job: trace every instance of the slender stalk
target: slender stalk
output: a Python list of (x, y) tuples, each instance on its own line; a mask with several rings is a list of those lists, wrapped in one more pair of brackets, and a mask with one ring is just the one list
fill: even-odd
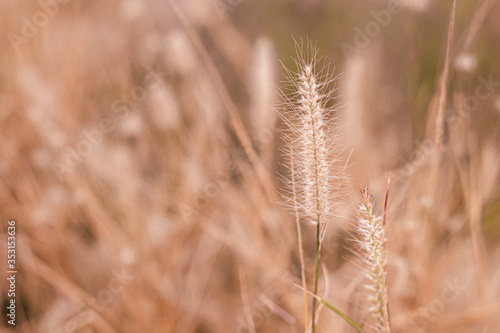
[[(317, 294), (318, 290), (319, 267), (320, 263), (320, 223), (317, 224), (316, 235), (316, 261), (315, 265), (314, 284), (314, 294)], [(316, 332), (315, 331), (316, 311), (316, 298), (313, 298), (312, 307), (312, 330), (311, 328), (312, 333)]]

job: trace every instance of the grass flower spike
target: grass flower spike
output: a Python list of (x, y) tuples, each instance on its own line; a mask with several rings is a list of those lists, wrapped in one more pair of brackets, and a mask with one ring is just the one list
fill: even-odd
[[(317, 294), (322, 241), (328, 224), (333, 214), (340, 177), (332, 169), (337, 159), (331, 154), (338, 151), (335, 144), (337, 136), (331, 123), (335, 118), (331, 116), (334, 109), (328, 105), (333, 98), (334, 89), (331, 84), (335, 79), (327, 66), (321, 66), (319, 71), (316, 71), (318, 61), (316, 48), (308, 44), (306, 53), (297, 45), (296, 72), (286, 69), (287, 79), (290, 85), (289, 90), (283, 93), (287, 111), (282, 116), (289, 130), (285, 138), (288, 145), (287, 152), (289, 157), (293, 158), (291, 172), (294, 176), (292, 181), (293, 203), (294, 208), (299, 212), (301, 219), (310, 225), (316, 226), (316, 260), (314, 282), (314, 294)], [(312, 307), (312, 333), (315, 329), (316, 314), (316, 301), (314, 297)]]
[(385, 231), (382, 217), (373, 215), (373, 205), (371, 197), (368, 193), (368, 188), (362, 189), (362, 195), (360, 207), (360, 217), (358, 222), (359, 246), (361, 251), (360, 256), (362, 261), (362, 265), (366, 272), (366, 279), (364, 286), (368, 310), (373, 320), (372, 324), (377, 332), (391, 333), (387, 290), (386, 283), (386, 270), (385, 266), (386, 262), (385, 249)]
[(331, 154), (336, 152), (336, 140), (338, 136), (331, 123), (336, 119), (331, 115), (336, 108), (327, 106), (333, 98), (335, 90), (332, 86), (334, 79), (327, 66), (321, 66), (320, 70), (316, 71), (318, 61), (316, 48), (310, 45), (305, 53), (301, 48), (297, 47), (298, 56), (295, 60), (297, 68), (296, 72), (286, 69), (287, 78), (289, 83), (289, 95), (283, 94), (287, 110), (283, 118), (288, 127), (289, 131), (285, 137), (289, 150), (293, 151), (296, 178), (294, 184), (297, 190), (297, 200), (293, 204), (298, 206), (302, 219), (311, 225), (319, 225), (323, 236), (327, 223), (331, 219), (336, 200), (335, 193), (338, 188), (340, 178), (331, 170), (337, 159)]

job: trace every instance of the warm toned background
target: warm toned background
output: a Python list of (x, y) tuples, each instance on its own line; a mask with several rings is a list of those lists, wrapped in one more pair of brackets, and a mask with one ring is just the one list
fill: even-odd
[[(349, 239), (357, 208), (358, 190), (368, 183), (375, 195), (376, 209), (379, 213), (389, 170), (393, 172), (388, 215), (388, 283), (393, 329), (398, 332), (444, 332), (491, 333), (500, 331), (500, 145), (500, 7), (494, 0), (458, 2), (451, 54), (443, 144), (437, 164), (433, 150), (439, 75), (443, 68), (451, 1), (406, 1), (400, 11), (381, 24), (374, 18), (388, 9), (388, 1), (258, 0), (224, 0), (20, 1), (2, 0), (0, 6), (0, 213), (2, 332), (278, 332), (303, 332), (302, 293), (290, 283), (299, 281), (297, 239), (293, 216), (282, 206), (280, 174), (287, 177), (279, 129), (283, 127), (275, 110), (280, 108), (279, 88), (284, 77), (280, 62), (292, 69), (296, 42), (313, 41), (339, 76), (337, 83), (339, 110), (331, 115), (337, 117), (349, 178), (345, 180), (345, 196), (325, 242), (324, 254), (325, 270), (319, 289), (326, 298), (361, 323), (359, 272), (352, 259)], [(14, 331), (6, 322), (6, 231), (9, 218), (17, 221), (17, 324)], [(323, 308), (317, 332), (354, 332), (341, 319)], [(313, 230), (304, 227), (308, 280), (312, 280)], [(359, 33), (372, 28), (370, 37)]]

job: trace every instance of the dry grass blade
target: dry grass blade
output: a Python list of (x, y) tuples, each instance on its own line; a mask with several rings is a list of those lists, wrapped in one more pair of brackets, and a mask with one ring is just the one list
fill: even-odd
[[(311, 295), (313, 298), (318, 300), (328, 308), (334, 312), (348, 323), (353, 327), (360, 333), (366, 333), (364, 329), (355, 322), (341, 311), (333, 306), (325, 300), (317, 295), (309, 291), (306, 292)], [(303, 289), (301, 286), (294, 284), (297, 288), (302, 289)]]
[[(434, 125), (435, 126), (434, 133), (434, 142), (436, 146), (436, 154), (435, 154), (432, 166), (432, 174), (436, 174), (438, 166), (444, 137), (445, 117), (445, 113), (447, 101), (447, 90), (449, 79), (450, 57), (454, 34), (455, 27), (456, 7), (456, 0), (453, 1), (453, 2), (448, 29), (443, 68), (440, 74), (437, 88), (438, 98), (436, 109), (436, 113)], [(431, 185), (434, 179), (431, 176)]]
[(237, 108), (232, 100), (219, 72), (212, 59), (202, 42), (195, 29), (184, 12), (179, 4), (174, 0), (168, 0), (171, 7), (182, 24), (200, 55), (209, 73), (215, 84), (227, 111), (230, 119), (231, 126), (234, 132), (245, 152), (254, 169), (259, 180), (268, 198), (272, 202), (277, 202), (277, 197), (273, 185), (268, 172), (254, 148), (248, 133), (242, 121)]
[[(450, 57), (454, 34), (455, 27), (456, 5), (456, 0), (453, 1), (448, 28), (443, 68), (439, 76), (438, 85), (436, 90), (437, 100), (436, 106), (431, 115), (435, 115), (433, 139), (434, 149), (431, 161), (429, 175), (427, 182), (427, 194), (432, 201), (437, 200), (436, 191), (438, 187), (438, 177), (442, 152), (445, 129), (445, 114), (447, 102), (447, 90), (449, 81), (450, 61)], [(431, 237), (430, 235), (432, 228), (430, 216), (427, 210), (423, 220), (423, 226), (421, 235), (422, 239), (421, 242), (428, 242)], [(421, 254), (422, 261), (421, 265), (426, 261), (429, 255), (429, 249), (422, 249)]]

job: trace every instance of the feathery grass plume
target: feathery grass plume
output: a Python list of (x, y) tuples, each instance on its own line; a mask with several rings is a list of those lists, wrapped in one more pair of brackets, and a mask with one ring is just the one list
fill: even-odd
[(297, 42), (296, 71), (285, 68), (288, 85), (282, 92), (286, 110), (282, 115), (287, 128), (284, 132), (284, 137), (287, 147), (284, 152), (288, 157), (293, 150), (295, 169), (295, 185), (297, 192), (297, 200), (292, 204), (298, 206), (302, 220), (308, 224), (321, 226), (321, 238), (323, 237), (328, 221), (331, 220), (336, 202), (336, 194), (340, 188), (341, 177), (332, 170), (339, 163), (338, 135), (333, 123), (337, 119), (332, 115), (337, 108), (330, 105), (336, 91), (333, 83), (336, 79), (329, 69), (329, 65), (317, 65), (322, 60), (317, 58), (318, 50), (315, 46), (308, 43), (305, 51)]
[[(308, 42), (305, 52), (302, 46), (296, 43), (297, 58), (294, 60), (298, 69), (294, 71), (285, 68), (287, 81), (289, 85), (282, 94), (287, 110), (282, 116), (288, 128), (285, 137), (288, 146), (284, 153), (293, 157), (293, 168), (291, 172), (294, 176), (291, 186), (294, 194), (292, 200), (293, 207), (298, 210), (302, 220), (311, 225), (316, 225), (316, 259), (314, 281), (314, 295), (318, 290), (318, 281), (322, 241), (328, 224), (332, 217), (336, 200), (336, 194), (340, 186), (340, 178), (331, 170), (338, 160), (332, 153), (338, 152), (336, 142), (337, 134), (333, 129), (332, 122), (336, 119), (331, 115), (335, 108), (329, 105), (335, 91), (331, 84), (335, 79), (327, 66), (318, 66), (317, 48)], [(316, 310), (316, 298), (313, 298), (312, 311), (312, 332), (315, 332)]]
[(360, 249), (359, 257), (361, 258), (362, 265), (366, 272), (365, 276), (366, 280), (364, 284), (368, 308), (367, 309), (373, 320), (372, 326), (379, 332), (383, 332), (387, 333), (391, 332), (387, 290), (386, 283), (386, 271), (385, 240), (384, 217), (373, 215), (373, 205), (371, 197), (368, 193), (368, 188), (365, 187), (362, 191), (361, 196), (361, 201), (359, 210), (360, 216), (357, 229), (359, 234), (358, 244)]

